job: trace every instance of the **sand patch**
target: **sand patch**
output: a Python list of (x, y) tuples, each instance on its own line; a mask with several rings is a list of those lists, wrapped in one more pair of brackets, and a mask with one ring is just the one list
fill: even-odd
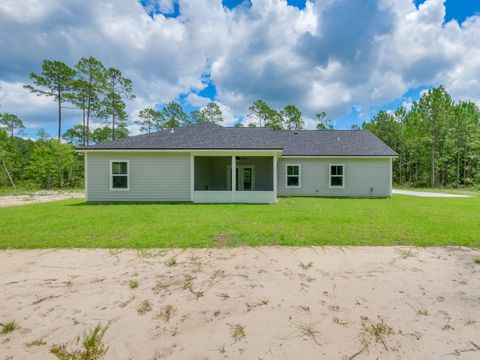
[(480, 250), (452, 248), (361, 247), (353, 248), (290, 248), (262, 247), (254, 248), (137, 251), (133, 250), (9, 250), (0, 252), (0, 323), (18, 322), (18, 329), (0, 336), (0, 359), (52, 359), (49, 349), (54, 344), (64, 344), (74, 348), (78, 336), (100, 324), (109, 326), (104, 338), (107, 359), (309, 359), (317, 358), (342, 359), (479, 359), (480, 353), (480, 266), (472, 260), (480, 255)]
[(0, 196), (0, 207), (6, 207), (38, 203), (51, 202), (72, 199), (80, 198), (84, 198), (84, 194), (80, 192), (75, 192), (71, 193), (63, 192), (47, 191), (49, 192), (39, 192), (26, 195), (22, 195)]

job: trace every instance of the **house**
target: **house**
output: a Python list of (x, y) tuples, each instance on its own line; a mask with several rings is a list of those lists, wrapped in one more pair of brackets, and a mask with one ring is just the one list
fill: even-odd
[(85, 154), (85, 192), (87, 202), (175, 202), (214, 203), (275, 203), (278, 196), (365, 197), (390, 197), (392, 189), (392, 159), (398, 155), (371, 132), (360, 130), (295, 130), (275, 131), (268, 128), (242, 128), (224, 127), (214, 123), (206, 122), (199, 124), (131, 137), (76, 149)]

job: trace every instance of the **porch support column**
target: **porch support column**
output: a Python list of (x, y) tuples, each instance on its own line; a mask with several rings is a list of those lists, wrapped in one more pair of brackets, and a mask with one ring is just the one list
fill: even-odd
[(277, 202), (277, 156), (276, 153), (273, 157), (273, 186), (274, 198), (274, 202)]
[(236, 198), (235, 193), (236, 195), (236, 186), (237, 182), (236, 175), (236, 157), (234, 154), (232, 157), (231, 171), (232, 171), (231, 175), (232, 183), (231, 181), (232, 191), (232, 202), (235, 202)]

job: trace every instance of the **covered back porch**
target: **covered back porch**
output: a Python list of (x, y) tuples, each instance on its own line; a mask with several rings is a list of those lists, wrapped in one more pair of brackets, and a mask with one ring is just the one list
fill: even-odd
[(198, 203), (274, 203), (277, 199), (276, 187), (277, 169), (277, 153), (248, 152), (212, 154), (208, 153), (198, 153), (192, 154), (192, 201)]

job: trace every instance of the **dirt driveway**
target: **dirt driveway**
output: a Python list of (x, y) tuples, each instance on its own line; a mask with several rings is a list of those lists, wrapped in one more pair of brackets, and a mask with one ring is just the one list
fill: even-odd
[(54, 344), (65, 344), (72, 350), (78, 347), (77, 338), (98, 324), (110, 324), (103, 340), (108, 348), (106, 359), (436, 359), (480, 359), (480, 266), (473, 261), (480, 255), (480, 250), (451, 248), (368, 247), (346, 248), (325, 247), (293, 248), (262, 247), (258, 248), (135, 251), (131, 250), (9, 250), (0, 252), (0, 323), (17, 322), (18, 328), (0, 336), (0, 359), (52, 359), (49, 349)]
[(62, 192), (49, 191), (45, 192), (38, 192), (30, 194), (24, 195), (20, 195), (0, 196), (0, 207), (5, 207), (37, 203), (50, 202), (70, 199), (77, 198), (83, 198), (84, 194), (80, 192)]

